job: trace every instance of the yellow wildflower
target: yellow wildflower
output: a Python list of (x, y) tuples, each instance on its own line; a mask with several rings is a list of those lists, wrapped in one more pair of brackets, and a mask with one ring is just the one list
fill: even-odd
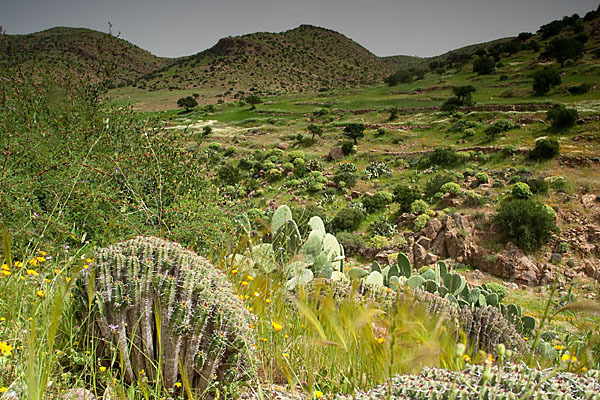
[(182, 386), (181, 382), (176, 382), (174, 385), (175, 387), (180, 388)]
[(86, 263), (85, 266), (84, 264), (82, 268), (84, 269), (88, 269), (89, 267), (88, 263), (87, 265)]
[(26, 271), (27, 275), (32, 276), (37, 276), (39, 275), (37, 271), (30, 269), (29, 269)]
[(235, 275), (236, 273), (237, 275), (238, 271), (237, 269), (233, 269), (231, 272), (231, 274)]
[(272, 326), (275, 331), (279, 331), (283, 329), (283, 326), (280, 324), (274, 321), (272, 321)]
[(36, 292), (37, 296), (41, 298), (45, 296), (45, 291), (43, 290), (39, 290)]
[(37, 266), (38, 262), (35, 258), (30, 260), (29, 261), (28, 263), (33, 266)]
[(15, 266), (20, 268), (21, 267), (23, 266), (23, 263), (19, 261), (15, 261), (14, 264)]
[(0, 393), (5, 393), (8, 389), (9, 388), (2, 386), (4, 387), (0, 387)]
[(561, 360), (562, 361), (567, 361), (571, 358), (569, 354), (566, 353), (562, 355)]
[(248, 284), (248, 282), (246, 281), (242, 281), (241, 284), (243, 286), (247, 286)]
[(289, 354), (287, 353), (283, 353), (283, 355), (285, 358), (289, 358)]
[(48, 254), (44, 251), (40, 251), (41, 256), (45, 256)]
[(463, 360), (468, 363), (472, 362), (471, 361), (471, 357), (470, 356), (465, 354), (464, 356), (463, 354)]
[(92, 261), (94, 260), (87, 258), (85, 259), (86, 263), (89, 263), (87, 264), (94, 262)]
[(381, 337), (379, 337), (378, 339), (377, 337), (377, 341), (380, 345), (381, 344), (385, 342), (385, 338)]
[(2, 264), (1, 269), (4, 270), (10, 270), (10, 267), (6, 264)]
[(5, 276), (10, 276), (11, 274), (10, 270), (4, 270), (4, 269), (0, 272)]
[(100, 366), (99, 370), (102, 372), (106, 370), (106, 367), (102, 366)]
[(246, 276), (247, 280), (251, 281), (255, 279), (251, 276), (249, 275), (248, 275)]
[(269, 298), (268, 298), (264, 301), (267, 303), (271, 303), (271, 299)]
[(322, 397), (323, 396), (323, 392), (319, 391), (320, 390), (315, 390), (313, 393), (313, 398), (317, 399)]
[(43, 257), (36, 257), (36, 260), (41, 263), (46, 262), (46, 259)]
[(9, 344), (5, 341), (1, 342), (0, 343), (0, 354), (4, 356), (8, 356), (12, 355), (12, 351), (14, 348), (13, 346)]

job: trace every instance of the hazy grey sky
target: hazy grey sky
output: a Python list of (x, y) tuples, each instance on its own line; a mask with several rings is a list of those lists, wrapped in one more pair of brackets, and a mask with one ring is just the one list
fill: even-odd
[(121, 31), (121, 37), (159, 56), (174, 57), (193, 54), (212, 46), (222, 37), (261, 31), (278, 32), (296, 27), (301, 24), (311, 24), (339, 31), (380, 56), (403, 54), (407, 55), (432, 56), (466, 45), (518, 34), (523, 31), (535, 31), (539, 26), (552, 20), (576, 13), (582, 14), (598, 7), (598, 0), (314, 0), (14, 0), (0, 0), (0, 25), (10, 34), (35, 32), (56, 26), (86, 27), (107, 32), (109, 20), (115, 33)]

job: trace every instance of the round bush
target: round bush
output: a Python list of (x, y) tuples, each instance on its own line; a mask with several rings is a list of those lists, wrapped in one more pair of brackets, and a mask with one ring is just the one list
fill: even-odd
[(479, 184), (484, 184), (489, 182), (489, 177), (487, 173), (482, 172), (475, 174), (475, 178)]
[(356, 147), (352, 141), (344, 141), (342, 144), (342, 150), (345, 156), (346, 155), (347, 156), (355, 153), (356, 151)]
[(536, 141), (534, 149), (531, 150), (528, 155), (528, 158), (532, 160), (537, 161), (549, 160), (559, 155), (560, 151), (558, 141), (554, 139), (549, 139), (543, 138)]
[(456, 183), (452, 182), (447, 182), (449, 183), (445, 183), (440, 189), (440, 193), (441, 192), (445, 194), (450, 194), (453, 196), (458, 196), (462, 194), (462, 190), (460, 186)]
[(282, 173), (279, 169), (273, 168), (268, 171), (266, 177), (267, 181), (271, 182), (275, 182), (280, 180), (282, 177)]
[(576, 109), (569, 109), (564, 106), (560, 104), (555, 104), (553, 108), (547, 111), (547, 119), (551, 124), (551, 128), (555, 130), (562, 130), (567, 129), (575, 125), (577, 120), (579, 117), (578, 113)]
[(418, 199), (420, 200), (415, 200), (411, 205), (410, 209), (411, 213), (418, 214), (425, 214), (429, 209), (429, 205), (424, 200)]
[(552, 233), (558, 230), (556, 223), (556, 214), (551, 208), (539, 202), (534, 201), (530, 199), (510, 199), (501, 203), (497, 213), (494, 218), (495, 223), (506, 240), (512, 241), (518, 246), (525, 251), (532, 251), (537, 249), (546, 243), (550, 238)]
[(413, 230), (416, 232), (421, 231), (426, 225), (430, 218), (427, 214), (420, 214), (415, 220)]
[(350, 232), (356, 230), (360, 225), (364, 219), (365, 215), (363, 211), (353, 208), (349, 208), (347, 207), (342, 209), (336, 214), (331, 223), (332, 229), (338, 232), (345, 231)]
[(358, 253), (364, 246), (364, 242), (361, 236), (357, 234), (348, 232), (339, 232), (336, 236), (337, 240), (343, 247), (347, 255), (352, 255)]
[(366, 211), (370, 214), (382, 209), (386, 207), (386, 205), (390, 204), (392, 200), (392, 195), (388, 192), (382, 191), (380, 191), (371, 196), (365, 196), (362, 200), (362, 204)]
[(517, 182), (513, 187), (511, 191), (511, 196), (516, 199), (528, 199), (532, 197), (533, 195), (528, 184), (523, 182)]
[(395, 186), (393, 190), (393, 201), (400, 204), (400, 212), (409, 212), (411, 206), (414, 201), (421, 198), (420, 191), (416, 188), (412, 188), (404, 184), (400, 184)]

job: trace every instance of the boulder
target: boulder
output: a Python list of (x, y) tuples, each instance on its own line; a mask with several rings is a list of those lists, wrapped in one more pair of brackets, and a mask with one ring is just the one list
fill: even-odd
[(345, 155), (343, 151), (341, 146), (335, 146), (331, 148), (329, 154), (329, 158), (332, 160), (338, 160), (344, 158)]
[(277, 148), (283, 150), (287, 150), (289, 148), (289, 144), (285, 142), (280, 142), (279, 144), (278, 142)]

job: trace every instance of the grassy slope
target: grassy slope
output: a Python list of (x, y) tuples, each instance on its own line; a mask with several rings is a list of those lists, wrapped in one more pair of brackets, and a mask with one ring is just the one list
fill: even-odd
[(0, 61), (10, 66), (14, 66), (18, 64), (23, 68), (34, 68), (44, 70), (58, 71), (63, 74), (66, 70), (77, 75), (89, 77), (93, 80), (100, 78), (108, 67), (115, 84), (122, 82), (131, 82), (140, 76), (165, 66), (171, 61), (167, 59), (158, 57), (122, 39), (100, 32), (83, 28), (56, 27), (40, 32), (24, 35), (6, 35), (6, 42), (10, 50), (0, 52)]

